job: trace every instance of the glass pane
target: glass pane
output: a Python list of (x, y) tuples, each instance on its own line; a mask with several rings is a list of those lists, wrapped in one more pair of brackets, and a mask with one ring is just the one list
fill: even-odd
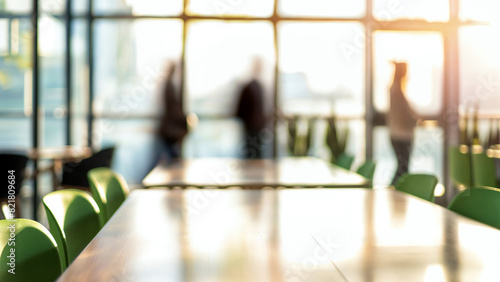
[(251, 78), (251, 71), (253, 60), (259, 58), (262, 62), (262, 72), (259, 77), (269, 102), (272, 109), (272, 98), (274, 70), (275, 61), (273, 31), (272, 25), (266, 22), (236, 23), (217, 21), (199, 21), (190, 24), (187, 39), (186, 52), (187, 82), (186, 87), (188, 99), (186, 104), (188, 112), (193, 112), (201, 116), (229, 116), (235, 113), (239, 87)]
[(396, 1), (392, 0), (373, 0), (373, 15), (376, 19), (381, 20), (411, 19), (419, 19), (432, 22), (435, 21), (449, 21), (449, 0), (422, 0), (418, 1), (410, 0), (400, 0)]
[(493, 22), (498, 21), (498, 16), (500, 12), (500, 1), (494, 0), (461, 0), (459, 6), (460, 10), (459, 12), (459, 16), (461, 20), (469, 20), (482, 21)]
[(0, 21), (1, 35), (5, 41), (0, 44), (2, 50), (0, 53), (0, 88), (2, 91), (2, 95), (0, 95), (0, 110), (13, 109), (22, 110), (26, 107), (26, 110), (31, 110), (31, 46), (32, 42), (31, 25), (30, 21), (26, 19), (5, 19)]
[(9, 44), (10, 40), (9, 33), (9, 28), (10, 20), (8, 19), (0, 19), (0, 56), (4, 56), (8, 55), (9, 51)]
[[(220, 155), (229, 156), (237, 156), (242, 150), (237, 148), (241, 140), (242, 124), (236, 119), (230, 120), (202, 121), (208, 117), (226, 118), (235, 116), (240, 89), (243, 85), (251, 80), (254, 62), (258, 60), (261, 65), (260, 72), (257, 76), (257, 80), (262, 86), (265, 98), (266, 111), (270, 112), (273, 108), (273, 92), (275, 57), (273, 27), (269, 22), (234, 22), (212, 21), (198, 21), (189, 25), (186, 49), (186, 105), (187, 112), (194, 112), (199, 116), (200, 122), (193, 133), (201, 138), (207, 145), (200, 148), (185, 148), (191, 152), (198, 152), (196, 156), (216, 156)], [(233, 128), (230, 135), (228, 127)]]
[(39, 0), (39, 9), (42, 13), (57, 14), (61, 14), (65, 12), (65, 10), (66, 4), (65, 6), (66, 1), (46, 0)]
[(166, 66), (168, 62), (175, 62), (179, 61), (182, 49), (182, 22), (178, 20), (100, 20), (95, 22), (94, 47), (94, 73), (95, 81), (94, 88), (95, 94), (93, 108), (96, 115), (105, 117), (97, 119), (94, 128), (93, 142), (98, 146), (105, 147), (116, 144), (117, 149), (114, 167), (132, 183), (139, 183), (153, 165), (154, 139), (156, 120), (160, 110), (159, 105), (160, 98), (158, 93), (165, 77)]
[[(339, 135), (345, 136), (345, 130), (348, 130), (346, 144), (345, 153), (356, 158), (352, 166), (353, 170), (359, 166), (365, 159), (365, 121), (361, 118), (354, 118), (352, 119), (338, 119), (336, 124)], [(310, 147), (306, 154), (309, 156), (314, 156), (328, 161), (332, 159), (332, 154), (326, 143), (327, 128), (328, 124), (326, 119), (321, 118), (314, 120), (312, 127), (312, 138)], [(278, 143), (277, 148), (279, 157), (292, 156), (295, 154), (291, 150), (289, 142), (289, 137), (288, 124), (286, 120), (280, 120), (278, 123), (277, 135)], [(305, 125), (308, 121), (303, 116), (303, 121), (299, 121), (299, 128), (301, 123)]]
[(32, 107), (32, 94), (31, 47), (32, 41), (31, 24), (29, 20), (25, 19), (5, 19), (0, 21), (0, 35), (5, 41), (0, 43), (0, 62), (0, 149), (24, 149), (31, 146), (31, 122), (30, 118)]
[[(356, 23), (295, 23), (287, 22), (279, 25), (279, 37), (280, 69), (279, 86), (280, 108), (287, 114), (330, 115), (334, 113), (341, 115), (359, 116), (364, 114), (364, 85), (365, 73), (364, 58), (365, 50), (363, 25)], [(357, 39), (361, 35), (361, 42)]]
[[(365, 73), (364, 58), (365, 50), (363, 25), (356, 23), (295, 23), (287, 22), (279, 25), (279, 50), (280, 54), (279, 87), (280, 109), (286, 116), (297, 115), (305, 117), (320, 116), (319, 120), (313, 126), (313, 139), (308, 154), (326, 159), (330, 159), (331, 154), (325, 143), (327, 125), (327, 121), (321, 118), (333, 115), (340, 117), (351, 116), (361, 118), (361, 120), (354, 119), (347, 122), (341, 122), (343, 127), (349, 127), (349, 145), (345, 152), (356, 157), (356, 164), (364, 159), (364, 121), (362, 121), (364, 113), (364, 85)], [(286, 155), (290, 154), (287, 142), (288, 131), (286, 122), (284, 122), (278, 132), (280, 155)], [(356, 40), (361, 36), (361, 41)]]
[(274, 4), (274, 0), (254, 0), (250, 1), (238, 0), (215, 0), (211, 1), (201, 0), (190, 0), (187, 9), (188, 13), (202, 15), (222, 15), (243, 16), (264, 17), (268, 17), (273, 14)]
[(475, 26), (461, 27), (459, 31), (460, 77), (460, 103), (463, 107), (470, 101), (479, 102), (479, 108), (482, 113), (487, 113), (498, 114), (498, 105), (500, 104), (499, 87), (498, 82), (500, 79), (500, 57), (498, 55), (500, 44), (500, 26), (494, 25), (490, 26)]
[(32, 133), (31, 120), (29, 117), (17, 116), (4, 115), (0, 113), (0, 151), (15, 151), (19, 150), (21, 151), (31, 147), (32, 145)]
[(88, 102), (88, 93), (89, 89), (88, 82), (87, 45), (86, 41), (87, 31), (87, 24), (85, 20), (74, 20), (72, 27), (72, 48), (71, 52), (72, 60), (72, 122), (71, 127), (72, 141), (72, 145), (87, 145), (87, 124)]
[(364, 16), (366, 12), (366, 0), (352, 0), (348, 1), (336, 0), (311, 0), (307, 1), (299, 0), (280, 0), (278, 3), (278, 12), (283, 16), (297, 16), (326, 17), (351, 18), (359, 18)]
[(17, 14), (26, 13), (30, 13), (32, 9), (32, 0), (5, 0), (0, 2), (0, 13), (10, 13)]
[(220, 157), (237, 158), (244, 157), (240, 145), (244, 141), (242, 127), (238, 120), (225, 118), (227, 119), (201, 119), (197, 125), (186, 137), (183, 144), (183, 156), (187, 158), (214, 157)]
[(374, 105), (377, 110), (385, 112), (389, 107), (389, 89), (393, 81), (394, 69), (393, 61), (406, 62), (407, 66), (406, 96), (415, 110), (419, 113), (429, 115), (436, 114), (442, 109), (443, 69), (443, 41), (439, 32), (375, 32), (373, 37), (374, 41)]
[[(375, 32), (373, 37), (374, 43), (374, 107), (382, 115), (389, 110), (390, 106), (389, 94), (394, 78), (395, 67), (393, 62), (406, 62), (407, 66), (406, 82), (403, 91), (410, 108), (415, 111), (418, 117), (426, 119), (437, 117), (442, 109), (443, 85), (443, 40), (440, 33), (436, 32)], [(410, 136), (413, 131), (413, 138), (407, 140), (411, 145), (410, 157), (402, 155), (396, 156), (392, 143), (391, 135), (387, 126), (380, 126), (375, 128), (373, 134), (374, 158), (377, 163), (377, 169), (374, 178), (374, 183), (378, 185), (389, 185), (395, 174), (398, 160), (409, 163), (409, 172), (420, 172), (435, 173), (442, 182), (442, 156), (443, 136), (442, 129), (436, 126), (426, 127), (416, 127), (416, 121), (412, 130), (410, 127)]]
[[(444, 134), (442, 128), (436, 127), (422, 127), (415, 127), (413, 141), (409, 163), (408, 171), (411, 173), (427, 173), (436, 175), (440, 183), (444, 183), (443, 176), (443, 151), (444, 145), (443, 138)], [(375, 172), (373, 183), (377, 185), (385, 186), (390, 185), (397, 170), (397, 159), (393, 148), (391, 142), (389, 130), (387, 126), (376, 126), (373, 131), (373, 143), (374, 153), (373, 157), (377, 164), (377, 168)]]
[(99, 118), (94, 121), (94, 141), (97, 147), (104, 148), (116, 146), (116, 149), (113, 158), (112, 168), (116, 171), (124, 176), (129, 185), (140, 184), (142, 180), (153, 167), (156, 163), (155, 146), (155, 138), (151, 133), (155, 131), (156, 123), (153, 119), (103, 119)]
[(39, 29), (39, 35), (40, 87), (39, 91), (40, 97), (40, 106), (41, 116), (39, 120), (40, 129), (39, 130), (40, 134), (39, 138), (40, 146), (60, 146), (65, 145), (65, 131), (66, 99), (65, 76), (65, 24), (48, 14), (44, 14), (39, 21), (39, 25), (43, 27)]
[(93, 107), (95, 114), (117, 116), (124, 118), (135, 115), (153, 115), (158, 112), (158, 90), (165, 76), (167, 62), (176, 62), (180, 59), (182, 48), (182, 22), (177, 20), (99, 20), (95, 22), (94, 44), (95, 98)]
[(94, 1), (93, 3), (94, 13), (99, 14), (115, 14), (140, 15), (174, 16), (181, 14), (183, 9), (183, 0), (129, 0), (125, 1), (119, 0), (108, 0), (106, 1)]
[[(72, 13), (76, 15), (79, 15), (87, 13), (88, 10), (89, 0), (71, 0), (72, 2)], [(96, 1), (93, 3), (98, 2), (103, 2), (101, 1)]]

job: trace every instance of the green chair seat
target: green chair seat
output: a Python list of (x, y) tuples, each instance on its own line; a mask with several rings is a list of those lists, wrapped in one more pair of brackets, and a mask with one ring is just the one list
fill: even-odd
[(500, 229), (500, 189), (489, 187), (472, 187), (466, 189), (458, 194), (449, 205), (449, 209), (462, 215), (494, 227)]
[(123, 177), (109, 168), (102, 167), (93, 169), (88, 172), (88, 176), (91, 192), (100, 210), (101, 218), (104, 225), (106, 223), (125, 200), (129, 193), (129, 189), (127, 184)]
[[(61, 263), (56, 243), (49, 231), (38, 222), (27, 219), (17, 219), (13, 220), (0, 220), (0, 230), (2, 230), (0, 238), (0, 244), (2, 247), (0, 262), (0, 281), (19, 282), (33, 281), (42, 282), (53, 282), (61, 274), (62, 270)], [(13, 265), (9, 265), (12, 256), (11, 249), (14, 249), (15, 261), (15, 274), (9, 271)], [(9, 240), (14, 235), (15, 241)], [(10, 228), (13, 223), (16, 228)]]
[(354, 157), (346, 154), (340, 154), (337, 160), (336, 161), (336, 165), (337, 165), (347, 170), (350, 170), (353, 162), (354, 162)]
[(473, 186), (481, 186), (498, 187), (496, 177), (496, 172), (495, 163), (493, 159), (488, 157), (485, 153), (481, 153), (477, 154), (472, 154), (472, 164)]
[(376, 163), (370, 160), (366, 160), (356, 171), (356, 173), (360, 174), (362, 176), (367, 179), (371, 182), (373, 179), (376, 166)]
[(59, 247), (59, 252), (64, 269), (74, 260), (96, 235), (99, 231), (101, 227), (101, 220), (97, 204), (90, 195), (80, 190), (72, 189), (64, 189), (47, 194), (43, 199), (43, 201), (49, 224), (50, 230)]
[(423, 199), (434, 203), (434, 191), (437, 184), (438, 180), (436, 176), (428, 174), (403, 174), (397, 181), (395, 185), (396, 190), (404, 192)]

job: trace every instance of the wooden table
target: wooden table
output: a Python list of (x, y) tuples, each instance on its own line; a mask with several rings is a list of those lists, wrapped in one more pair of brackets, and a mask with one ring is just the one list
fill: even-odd
[(46, 147), (28, 150), (28, 158), (35, 160), (46, 160), (67, 161), (71, 161), (86, 158), (92, 155), (92, 151), (90, 147), (72, 146), (61, 146), (59, 147)]
[[(54, 189), (60, 185), (60, 181), (57, 175), (62, 169), (62, 165), (67, 162), (80, 160), (92, 156), (92, 150), (90, 147), (74, 146), (59, 146), (57, 147), (49, 147), (33, 148), (26, 150), (0, 150), (3, 153), (7, 153), (25, 155), (31, 160), (36, 161), (42, 160), (49, 161), (49, 165), (42, 167), (36, 166), (36, 170), (28, 177), (35, 179), (35, 184), (38, 175), (42, 173), (49, 172), (52, 174), (53, 183), (52, 184)], [(37, 219), (38, 201), (37, 185), (34, 185), (34, 191), (32, 207), (33, 211), (33, 218)]]
[(195, 189), (187, 190), (146, 189), (135, 190), (90, 244), (60, 277), (59, 281), (293, 281), (500, 281), (500, 231), (461, 216), (436, 205), (394, 190), (348, 189), (303, 189), (247, 190)]
[(282, 187), (370, 187), (370, 182), (358, 174), (330, 164), (318, 158), (306, 157), (299, 158), (265, 159), (255, 159), (251, 160), (219, 158), (207, 158), (179, 160), (167, 165), (160, 165), (153, 169), (143, 181), (144, 187), (217, 187), (222, 188), (236, 186), (247, 188)]

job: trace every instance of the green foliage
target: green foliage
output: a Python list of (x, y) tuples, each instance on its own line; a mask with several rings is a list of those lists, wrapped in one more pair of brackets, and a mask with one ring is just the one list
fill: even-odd
[(327, 146), (331, 152), (331, 162), (335, 164), (340, 155), (344, 153), (349, 135), (349, 127), (346, 125), (339, 129), (337, 120), (334, 116), (328, 119), (326, 140)]
[[(287, 118), (288, 124), (288, 148), (291, 155), (296, 156), (307, 156), (310, 147), (312, 142), (312, 135), (314, 123), (315, 119), (301, 119), (297, 116), (293, 116), (295, 117)], [(300, 125), (305, 126), (301, 128), (302, 130), (299, 129)]]

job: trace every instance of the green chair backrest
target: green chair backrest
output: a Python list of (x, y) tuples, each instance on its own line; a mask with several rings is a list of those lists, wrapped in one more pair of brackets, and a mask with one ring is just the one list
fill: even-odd
[(477, 154), (472, 154), (472, 160), (473, 186), (483, 186), (498, 187), (496, 177), (496, 172), (495, 163), (493, 159), (488, 157), (485, 153), (481, 153)]
[(404, 192), (423, 199), (434, 203), (434, 191), (438, 181), (437, 177), (433, 175), (427, 174), (405, 174), (399, 177), (395, 185), (396, 190)]
[(43, 202), (47, 216), (51, 233), (57, 243), (62, 263), (64, 269), (77, 257), (95, 236), (99, 231), (101, 227), (101, 220), (97, 204), (89, 194), (80, 190), (72, 189), (64, 189), (47, 194), (43, 199)]
[(460, 149), (457, 147), (450, 147), (448, 152), (449, 154), (448, 161), (449, 159), (449, 164), (450, 176), (455, 186), (460, 187), (466, 188), (471, 186), (471, 166), (470, 157), (468, 154), (460, 152)]
[(38, 222), (27, 219), (15, 219), (13, 220), (0, 220), (0, 244), (2, 248), (0, 263), (0, 281), (19, 282), (31, 281), (44, 282), (53, 282), (61, 274), (62, 270), (61, 263), (56, 243), (49, 231)]
[(452, 201), (449, 206), (449, 209), (462, 215), (500, 229), (500, 189), (489, 187), (472, 187), (466, 189), (458, 194)]
[(350, 170), (353, 162), (354, 161), (354, 157), (346, 154), (340, 154), (335, 164), (347, 170)]
[(370, 180), (373, 180), (373, 178), (376, 166), (375, 162), (374, 162), (370, 160), (366, 160), (356, 171), (357, 173)]
[(127, 184), (123, 177), (109, 168), (102, 167), (100, 168), (96, 168), (89, 171), (88, 176), (91, 192), (100, 209), (103, 224), (106, 223), (120, 206), (129, 194), (129, 189)]

